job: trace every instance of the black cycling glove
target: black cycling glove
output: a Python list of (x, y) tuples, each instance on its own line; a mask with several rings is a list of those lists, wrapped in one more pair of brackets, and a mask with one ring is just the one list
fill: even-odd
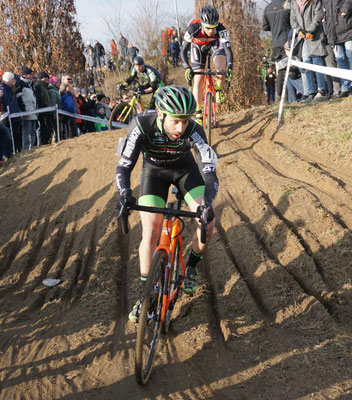
[(132, 192), (131, 189), (126, 189), (123, 194), (122, 194), (118, 200), (116, 205), (117, 207), (117, 219), (121, 219), (120, 218), (124, 213), (128, 213), (128, 207), (132, 206), (136, 203), (136, 199), (132, 196)]

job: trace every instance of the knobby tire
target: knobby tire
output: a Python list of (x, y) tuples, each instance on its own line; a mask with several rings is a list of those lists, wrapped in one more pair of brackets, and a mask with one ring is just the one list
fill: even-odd
[[(132, 120), (134, 114), (129, 103), (125, 102), (121, 102), (115, 106), (110, 116), (109, 121), (109, 129), (112, 130), (113, 128), (112, 123), (115, 122), (119, 122), (127, 124)], [(130, 109), (127, 109), (122, 118), (118, 118), (126, 106)], [(127, 117), (124, 122), (123, 120), (125, 115), (127, 115)]]
[(212, 113), (213, 101), (213, 97), (212, 93), (209, 92), (207, 95), (207, 106), (206, 104), (207, 109), (206, 128), (206, 133), (209, 146), (211, 146), (211, 141), (212, 121)]
[(161, 329), (161, 323), (160, 316), (162, 301), (162, 292), (165, 267), (167, 260), (166, 254), (162, 251), (158, 251), (153, 257), (144, 292), (144, 298), (142, 303), (138, 322), (136, 344), (135, 367), (135, 374), (137, 382), (141, 385), (145, 385), (150, 376), (158, 345)]
[[(178, 280), (180, 275), (181, 275), (181, 266), (180, 262), (179, 253), (180, 249), (179, 242), (177, 242), (175, 252), (175, 256), (173, 264), (171, 266), (170, 272), (171, 280), (169, 288), (169, 297), (175, 289), (176, 289)], [(167, 333), (169, 328), (174, 305), (176, 300), (176, 298), (171, 306), (173, 308), (169, 308), (166, 313), (164, 323), (163, 321), (162, 326), (161, 330), (163, 334)]]

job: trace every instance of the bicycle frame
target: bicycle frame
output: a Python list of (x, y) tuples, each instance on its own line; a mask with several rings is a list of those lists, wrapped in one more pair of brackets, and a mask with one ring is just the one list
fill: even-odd
[(225, 75), (225, 72), (212, 72), (210, 65), (211, 56), (207, 53), (207, 70), (203, 71), (195, 71), (194, 74), (197, 75), (202, 75), (204, 76), (202, 88), (203, 94), (203, 100), (202, 104), (203, 108), (203, 127), (208, 137), (209, 146), (211, 144), (211, 129), (217, 127), (216, 112), (216, 105), (215, 107), (216, 95), (215, 88), (213, 80), (213, 76)]
[(135, 105), (137, 100), (137, 96), (135, 95), (133, 95), (132, 99), (125, 106), (120, 114), (117, 119), (117, 122), (120, 122), (125, 123), (125, 122), (129, 115), (132, 111)]
[[(173, 218), (165, 217), (163, 221), (159, 243), (155, 251), (164, 251), (168, 257), (168, 262), (165, 269), (165, 274), (161, 315), (161, 321), (165, 322), (165, 316), (170, 304), (178, 294), (179, 289), (181, 289), (183, 285), (185, 274), (185, 266), (182, 253), (182, 240), (180, 222), (178, 218)], [(182, 281), (170, 294), (168, 289), (171, 283), (171, 276), (170, 274), (171, 266), (175, 260), (176, 252), (176, 244), (179, 243), (179, 251), (178, 256), (180, 260), (182, 268)]]
[[(201, 242), (206, 244), (206, 236), (207, 224), (202, 216), (202, 210), (199, 206), (195, 212), (181, 210), (182, 195), (178, 194), (177, 189), (173, 189), (171, 193), (176, 194), (176, 209), (173, 209), (173, 203), (169, 203), (167, 208), (137, 205), (133, 202), (125, 205), (126, 209), (121, 214), (122, 229), (123, 233), (128, 233), (128, 217), (130, 210), (135, 210), (160, 214), (164, 215), (159, 241), (151, 263), (151, 269), (146, 282), (139, 319), (137, 331), (135, 361), (135, 375), (138, 383), (144, 385), (148, 381), (152, 368), (161, 331), (167, 334), (171, 318), (172, 311), (180, 290), (184, 284), (185, 272), (185, 266), (182, 254), (182, 233), (184, 225), (180, 217), (198, 218), (201, 225)], [(126, 189), (126, 196), (131, 196), (131, 189)], [(205, 205), (203, 200), (201, 206)]]

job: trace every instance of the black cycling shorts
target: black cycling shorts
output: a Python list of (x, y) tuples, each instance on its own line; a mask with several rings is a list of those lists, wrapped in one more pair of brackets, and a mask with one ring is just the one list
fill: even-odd
[(216, 44), (212, 46), (208, 45), (203, 45), (203, 46), (192, 42), (190, 51), (191, 55), (191, 66), (193, 70), (197, 70), (204, 69), (205, 67), (207, 54), (209, 54), (213, 57), (217, 56), (218, 55), (222, 55), (226, 56), (224, 49), (219, 47), (217, 42)]
[(204, 197), (204, 191), (205, 187), (204, 180), (193, 157), (187, 157), (180, 167), (174, 168), (155, 166), (144, 160), (142, 171), (140, 189), (140, 196), (138, 200), (138, 205), (164, 207), (167, 201), (169, 189), (170, 185), (175, 185), (180, 191), (182, 193), (187, 204), (190, 204), (192, 200), (200, 196)]

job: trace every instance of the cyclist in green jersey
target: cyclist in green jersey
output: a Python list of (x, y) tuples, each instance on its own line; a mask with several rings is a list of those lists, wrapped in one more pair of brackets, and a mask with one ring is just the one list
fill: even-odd
[[(143, 163), (140, 188), (139, 204), (149, 206), (164, 207), (167, 201), (168, 192), (171, 184), (175, 185), (181, 192), (191, 211), (197, 211), (198, 207), (202, 207), (202, 217), (208, 224), (206, 245), (200, 242), (200, 224), (198, 225), (192, 241), (192, 249), (187, 263), (184, 289), (185, 293), (193, 293), (197, 286), (197, 265), (211, 238), (214, 225), (214, 217), (213, 204), (218, 191), (218, 181), (216, 173), (217, 156), (214, 150), (208, 145), (205, 133), (202, 127), (191, 119), (196, 109), (196, 101), (190, 90), (180, 86), (165, 86), (156, 93), (156, 110), (148, 110), (134, 118), (129, 125), (127, 135), (116, 171), (116, 181), (120, 194), (120, 198), (117, 204), (119, 218), (125, 204), (132, 204), (134, 200), (129, 194), (131, 173), (141, 152), (143, 156)], [(139, 249), (141, 281), (146, 282), (153, 254), (158, 241), (163, 215), (141, 212), (142, 232), (143, 237)], [(130, 321), (138, 321), (140, 301), (138, 301), (129, 315)], [(203, 198), (206, 206), (200, 206)]]
[(155, 96), (154, 96), (158, 89), (164, 86), (162, 81), (160, 72), (155, 68), (146, 64), (141, 56), (136, 56), (133, 61), (133, 67), (130, 75), (126, 81), (118, 86), (118, 88), (123, 88), (128, 86), (135, 81), (139, 81), (138, 91), (140, 95), (153, 94), (149, 105), (149, 109), (155, 109)]

